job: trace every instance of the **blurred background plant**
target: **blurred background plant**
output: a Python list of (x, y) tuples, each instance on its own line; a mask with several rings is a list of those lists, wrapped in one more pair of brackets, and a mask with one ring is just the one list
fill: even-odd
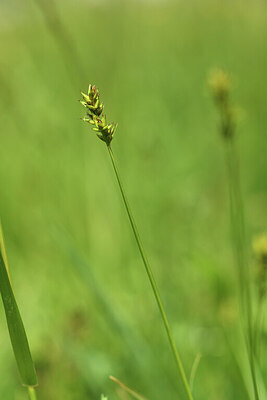
[[(132, 207), (159, 284), (177, 344), (182, 354), (188, 377), (197, 354), (203, 354), (194, 381), (194, 391), (198, 399), (236, 400), (251, 397), (243, 345), (240, 339), (235, 269), (231, 253), (228, 203), (223, 154), (216, 130), (217, 118), (206, 85), (207, 74), (213, 66), (223, 66), (235, 77), (234, 90), (235, 99), (246, 112), (237, 138), (242, 166), (244, 199), (246, 210), (248, 244), (254, 236), (266, 231), (267, 169), (265, 129), (267, 121), (266, 109), (267, 91), (266, 69), (267, 5), (262, 0), (204, 1), (78, 1), (2, 0), (0, 4), (1, 59), (0, 64), (1, 143), (0, 148), (0, 208), (14, 284), (36, 365), (39, 383), (38, 400), (96, 400), (105, 392), (110, 400), (128, 398), (116, 391), (107, 376), (113, 375), (150, 400), (175, 399), (178, 389), (183, 397), (183, 389), (177, 381), (163, 329), (146, 280), (137, 265), (141, 263), (127, 223), (107, 155), (77, 116), (83, 116), (78, 100), (80, 91), (90, 82), (96, 82), (109, 109), (109, 118), (120, 123), (113, 144)], [(1, 308), (0, 313), (0, 399), (25, 400), (25, 391), (20, 387)], [(260, 360), (263, 382), (267, 377), (266, 330), (262, 307)]]
[(232, 232), (232, 243), (235, 265), (237, 272), (238, 279), (239, 307), (239, 315), (247, 352), (251, 375), (251, 379), (253, 386), (253, 391), (255, 400), (259, 400), (260, 396), (258, 385), (258, 377), (256, 369), (255, 344), (256, 328), (253, 327), (253, 306), (252, 285), (253, 283), (251, 267), (248, 258), (246, 231), (246, 223), (239, 159), (239, 153), (236, 144), (236, 136), (237, 114), (231, 100), (231, 84), (229, 75), (223, 70), (217, 69), (212, 72), (210, 80), (210, 85), (213, 97), (219, 113), (220, 119), (219, 131), (222, 137), (225, 157), (229, 195), (230, 213), (230, 217)]
[(256, 313), (254, 325), (254, 351), (256, 359), (260, 362), (260, 354), (261, 342), (264, 337), (263, 325), (264, 319), (264, 308), (266, 296), (267, 282), (267, 236), (264, 232), (254, 237), (253, 242), (254, 264), (255, 268), (254, 271), (256, 295)]

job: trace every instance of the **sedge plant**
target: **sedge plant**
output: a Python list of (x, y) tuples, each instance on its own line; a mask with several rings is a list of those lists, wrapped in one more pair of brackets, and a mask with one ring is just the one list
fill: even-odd
[(117, 181), (130, 224), (132, 230), (145, 268), (146, 273), (150, 282), (155, 299), (166, 331), (171, 349), (173, 354), (180, 378), (181, 378), (188, 400), (193, 400), (193, 396), (190, 387), (181, 359), (180, 355), (177, 349), (171, 329), (160, 295), (151, 267), (145, 253), (135, 221), (124, 189), (122, 183), (116, 161), (112, 150), (111, 145), (117, 125), (113, 123), (108, 123), (106, 117), (103, 113), (103, 104), (100, 100), (99, 91), (96, 86), (90, 84), (88, 90), (87, 94), (81, 92), (82, 96), (81, 104), (86, 108), (86, 114), (82, 119), (87, 123), (91, 124), (99, 139), (105, 143), (111, 160), (111, 162)]
[(0, 221), (0, 290), (5, 312), (8, 329), (11, 342), (17, 365), (22, 384), (27, 388), (30, 400), (37, 400), (35, 388), (37, 385), (37, 378), (31, 354), (27, 337), (22, 319), (15, 297), (11, 281), (4, 241), (2, 230)]
[(219, 69), (212, 72), (210, 79), (210, 85), (215, 103), (219, 112), (220, 118), (219, 128), (221, 137), (222, 137), (224, 146), (229, 190), (231, 219), (232, 233), (232, 244), (235, 262), (237, 266), (238, 272), (241, 317), (242, 325), (244, 329), (254, 393), (255, 400), (259, 400), (259, 395), (256, 372), (253, 339), (254, 341), (253, 328), (252, 301), (251, 286), (251, 276), (246, 246), (245, 225), (244, 208), (241, 187), (238, 154), (236, 146), (236, 112), (230, 101), (230, 80), (228, 74), (224, 71)]

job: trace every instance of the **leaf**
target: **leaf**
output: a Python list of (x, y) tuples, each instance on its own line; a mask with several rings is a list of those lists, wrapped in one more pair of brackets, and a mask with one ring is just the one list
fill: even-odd
[(10, 278), (7, 267), (7, 259), (1, 227), (0, 223), (0, 290), (4, 306), (7, 323), (10, 337), (19, 372), (20, 374), (23, 385), (30, 386), (37, 386), (37, 378), (29, 347), (28, 341), (21, 316), (17, 304), (10, 280)]
[(137, 400), (147, 400), (143, 396), (127, 386), (119, 380), (116, 378), (112, 376), (108, 377), (114, 382), (118, 384), (125, 392), (130, 394), (131, 396)]

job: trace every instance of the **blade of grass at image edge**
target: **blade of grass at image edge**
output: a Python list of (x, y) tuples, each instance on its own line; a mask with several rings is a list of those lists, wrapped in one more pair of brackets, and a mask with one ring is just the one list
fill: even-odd
[(23, 386), (27, 386), (30, 400), (36, 400), (35, 386), (37, 386), (37, 378), (31, 354), (27, 337), (24, 326), (16, 300), (12, 286), (8, 269), (8, 265), (2, 230), (0, 221), (0, 290), (3, 302), (9, 334), (18, 369)]

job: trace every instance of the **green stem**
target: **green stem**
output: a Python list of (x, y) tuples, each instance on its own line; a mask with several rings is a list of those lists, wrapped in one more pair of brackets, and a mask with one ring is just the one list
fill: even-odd
[(186, 392), (189, 400), (193, 400), (193, 398), (183, 365), (175, 343), (163, 304), (157, 287), (156, 282), (151, 269), (148, 261), (146, 257), (136, 225), (132, 214), (129, 205), (126, 195), (123, 188), (122, 184), (111, 147), (107, 146), (114, 170), (119, 186), (123, 200), (129, 219), (140, 253), (142, 259), (156, 300), (167, 334), (172, 351), (175, 359), (176, 365), (178, 369)]
[(28, 387), (28, 391), (30, 400), (37, 400), (37, 397), (36, 392), (34, 387)]
[(240, 296), (241, 300), (241, 310), (242, 318), (245, 322), (245, 326), (248, 354), (252, 378), (255, 400), (259, 400), (257, 382), (255, 368), (255, 362), (253, 340), (252, 307), (250, 284), (250, 274), (245, 245), (245, 233), (244, 210), (241, 191), (238, 157), (236, 151), (233, 137), (232, 136), (227, 139), (226, 146), (226, 155), (229, 179), (230, 206), (231, 210), (232, 231), (233, 239), (233, 246), (239, 273)]
[(190, 377), (189, 381), (191, 390), (193, 393), (193, 387), (197, 371), (202, 355), (199, 351), (196, 356), (192, 366)]

